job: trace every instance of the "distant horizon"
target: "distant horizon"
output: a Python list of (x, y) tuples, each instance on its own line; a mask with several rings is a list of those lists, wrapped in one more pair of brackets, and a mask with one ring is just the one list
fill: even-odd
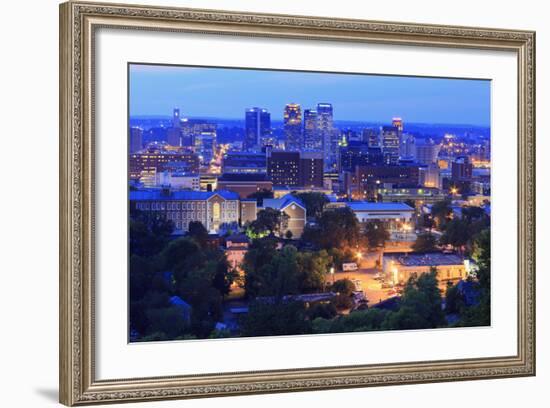
[[(408, 125), (422, 125), (443, 126), (472, 127), (485, 128), (490, 129), (490, 124), (486, 125), (482, 124), (466, 123), (453, 123), (419, 122), (407, 122), (402, 117), (404, 124), (404, 128)], [(192, 116), (188, 117), (180, 114), (181, 117), (193, 120), (215, 120), (238, 121), (245, 122), (245, 118), (233, 117), (207, 116)], [(388, 120), (358, 120), (334, 119), (334, 123), (341, 122), (364, 124), (386, 124), (391, 125), (391, 118)], [(172, 119), (172, 115), (160, 114), (145, 114), (141, 115), (131, 115), (129, 119), (162, 119), (168, 121)], [(272, 119), (272, 122), (283, 122), (283, 119)], [(173, 108), (179, 108), (177, 105)]]
[(129, 64), (129, 104), (130, 116), (170, 117), (174, 107), (180, 108), (180, 117), (244, 120), (245, 110), (254, 107), (266, 108), (270, 113), (273, 121), (282, 121), (284, 106), (288, 103), (299, 103), (303, 109), (316, 109), (317, 103), (332, 103), (335, 121), (366, 123), (391, 123), (392, 117), (401, 117), (406, 123), (460, 125), (490, 127), (491, 85), (490, 80), (478, 79), (460, 79), (349, 73), (333, 73), (233, 68), (198, 67), (142, 64)]

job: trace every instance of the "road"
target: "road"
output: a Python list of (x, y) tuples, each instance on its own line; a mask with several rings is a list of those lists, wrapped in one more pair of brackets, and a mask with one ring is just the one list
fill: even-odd
[[(383, 289), (379, 280), (374, 279), (376, 275), (379, 271), (374, 268), (365, 268), (350, 272), (335, 272), (334, 276), (334, 280), (344, 279), (346, 278), (351, 280), (360, 282), (360, 286), (359, 290), (362, 290), (367, 298), (370, 306), (375, 304), (392, 296), (390, 289)], [(332, 279), (330, 276), (328, 283), (332, 283)]]

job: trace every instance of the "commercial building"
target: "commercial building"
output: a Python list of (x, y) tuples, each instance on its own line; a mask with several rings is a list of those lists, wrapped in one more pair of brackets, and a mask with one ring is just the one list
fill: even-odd
[(265, 153), (243, 152), (229, 152), (224, 155), (222, 162), (222, 172), (225, 174), (233, 173), (244, 174), (266, 174), (267, 168), (267, 159)]
[(455, 159), (451, 164), (451, 179), (454, 181), (469, 181), (472, 177), (472, 168), (473, 168), (472, 164), (467, 156), (460, 156)]
[(199, 159), (197, 155), (191, 151), (187, 151), (182, 149), (172, 150), (166, 150), (162, 148), (133, 153), (129, 155), (129, 177), (134, 180), (138, 180), (143, 176), (156, 176), (156, 174), (164, 171), (177, 169), (182, 172), (191, 173), (199, 173)]
[(181, 121), (181, 146), (196, 146), (197, 141), (196, 140), (197, 136), (204, 134), (208, 134), (213, 135), (217, 134), (217, 125), (201, 119), (196, 119), (183, 118)]
[(424, 187), (429, 188), (442, 188), (441, 171), (436, 163), (425, 166), (419, 166), (419, 184)]
[(141, 128), (137, 127), (131, 127), (129, 131), (129, 152), (132, 153), (136, 153), (142, 150), (143, 146), (143, 131)]
[(288, 230), (291, 232), (293, 238), (300, 238), (303, 232), (306, 222), (307, 214), (305, 206), (301, 200), (290, 194), (283, 196), (284, 197), (263, 200), (263, 207), (260, 209), (270, 208), (278, 210), (286, 214), (288, 218), (286, 224), (281, 231), (281, 236), (286, 236)]
[(303, 132), (303, 136), (304, 142), (303, 147), (307, 150), (322, 151), (323, 145), (320, 132), (318, 130), (318, 115), (316, 110), (310, 109), (304, 109)]
[[(397, 202), (381, 203), (358, 201), (351, 202), (346, 202), (346, 206), (350, 208), (363, 226), (372, 221), (381, 221), (386, 227), (390, 231), (403, 229), (402, 228), (405, 224), (409, 225), (415, 210), (406, 204)], [(330, 208), (330, 203), (327, 207)]]
[(268, 178), (272, 181), (274, 186), (294, 186), (317, 187), (323, 187), (323, 156), (321, 152), (306, 152), (268, 151), (267, 156), (267, 172)]
[(197, 174), (190, 174), (179, 172), (173, 172), (167, 170), (156, 174), (155, 181), (155, 185), (153, 186), (144, 183), (145, 187), (156, 187), (169, 188), (173, 190), (185, 190), (200, 191), (200, 176)]
[(242, 265), (245, 256), (248, 251), (250, 241), (246, 235), (242, 234), (233, 234), (225, 239), (225, 250), (226, 258), (231, 268), (238, 271), (240, 273), (242, 273), (241, 265)]
[(436, 268), (440, 289), (444, 290), (448, 282), (455, 283), (467, 278), (468, 273), (464, 259), (456, 254), (430, 253), (421, 254), (417, 253), (392, 253), (390, 254), (384, 253), (382, 263), (383, 271), (386, 277), (387, 281), (395, 285), (401, 285), (406, 284), (410, 277), (430, 272), (431, 268)]
[(333, 107), (331, 103), (317, 103), (317, 129), (320, 140), (322, 144), (322, 148), (324, 156), (324, 164), (327, 169), (332, 167), (332, 165), (336, 162), (337, 142), (337, 137), (334, 126)]
[(285, 144), (285, 150), (290, 151), (299, 151), (302, 146), (302, 118), (301, 105), (294, 103), (290, 103), (285, 106), (283, 117), (284, 124)]
[(271, 119), (270, 114), (266, 109), (255, 107), (245, 110), (245, 128), (244, 149), (248, 151), (255, 150), (263, 145), (263, 141), (270, 138), (271, 134)]
[(400, 155), (400, 146), (401, 142), (400, 137), (400, 133), (397, 127), (393, 126), (383, 126), (381, 129), (381, 136), (383, 159), (385, 165), (394, 165), (398, 164), (399, 159)]
[(262, 190), (272, 191), (273, 183), (267, 179), (266, 174), (260, 174), (246, 173), (242, 174), (234, 173), (227, 173), (218, 178), (217, 183), (217, 188), (221, 190), (226, 190), (236, 192), (240, 198), (247, 198), (252, 194)]
[(242, 218), (241, 202), (237, 193), (226, 191), (207, 192), (203, 191), (173, 191), (166, 189), (156, 190), (130, 190), (129, 195), (131, 208), (141, 211), (164, 215), (169, 220), (174, 222), (176, 234), (182, 234), (188, 231), (189, 223), (193, 221), (199, 221), (212, 233), (218, 233), (220, 229), (226, 225), (235, 225), (255, 220), (255, 212), (252, 219), (247, 211), (246, 218)]
[(379, 201), (384, 203), (391, 202), (397, 202), (414, 201), (416, 208), (420, 208), (423, 204), (432, 204), (446, 199), (446, 195), (437, 188), (380, 188), (376, 190)]
[(415, 152), (414, 157), (416, 162), (420, 164), (426, 165), (430, 165), (436, 163), (437, 161), (440, 148), (440, 145), (435, 143), (432, 139), (415, 139), (415, 145), (414, 150)]
[(299, 169), (299, 185), (301, 186), (313, 188), (314, 187), (323, 187), (323, 183), (324, 169), (323, 165), (324, 161), (322, 152), (303, 152), (300, 154)]

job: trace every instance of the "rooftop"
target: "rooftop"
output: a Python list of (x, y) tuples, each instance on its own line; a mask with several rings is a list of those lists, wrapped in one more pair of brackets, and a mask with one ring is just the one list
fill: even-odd
[(230, 191), (222, 190), (210, 192), (204, 191), (172, 191), (168, 192), (157, 189), (148, 189), (146, 190), (134, 190), (129, 192), (129, 197), (130, 201), (157, 200), (164, 200), (168, 201), (172, 200), (201, 201), (207, 200), (216, 195), (218, 195), (227, 200), (239, 200), (239, 194)]
[(409, 211), (413, 213), (414, 209), (404, 203), (392, 203), (367, 202), (361, 201), (357, 201), (355, 202), (351, 202), (345, 203), (354, 211)]
[(263, 200), (263, 208), (272, 208), (281, 210), (282, 209), (293, 203), (305, 208), (304, 203), (298, 198), (290, 194), (288, 194), (276, 199), (269, 199), (267, 198)]
[(448, 254), (437, 252), (431, 253), (398, 253), (384, 254), (385, 259), (394, 261), (399, 264), (405, 266), (429, 266), (452, 265), (461, 265), (464, 263), (464, 259), (460, 256), (455, 254)]
[(252, 182), (265, 181), (269, 181), (265, 173), (225, 173), (217, 180), (222, 182), (226, 181)]

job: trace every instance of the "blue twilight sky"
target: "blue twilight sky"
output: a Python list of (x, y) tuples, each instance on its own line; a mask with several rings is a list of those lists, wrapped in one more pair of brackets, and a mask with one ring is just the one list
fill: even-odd
[(291, 102), (300, 103), (303, 109), (314, 108), (318, 102), (333, 103), (335, 120), (389, 122), (393, 116), (401, 116), (405, 122), (415, 123), (464, 124), (490, 126), (490, 80), (473, 80), (341, 74), (240, 69), (144, 65), (131, 64), (130, 69), (130, 115), (171, 115), (173, 107), (180, 107), (181, 117), (210, 117), (244, 119), (245, 108), (256, 106), (269, 109), (273, 120), (281, 120), (285, 104)]

